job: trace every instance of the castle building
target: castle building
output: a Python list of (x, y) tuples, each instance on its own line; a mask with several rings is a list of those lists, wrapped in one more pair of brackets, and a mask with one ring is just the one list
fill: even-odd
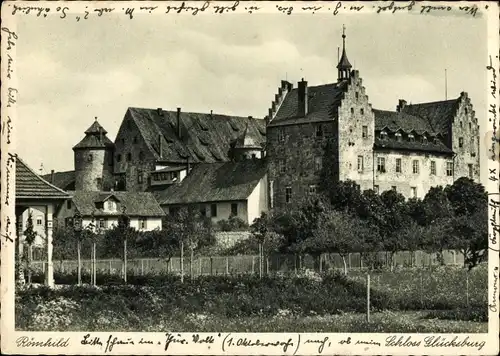
[[(295, 89), (290, 82), (282, 81), (267, 117), (266, 136), (266, 154), (269, 162), (268, 171), (270, 203), (271, 207), (280, 207), (316, 193), (321, 179), (336, 181), (355, 180), (362, 190), (372, 189), (379, 193), (391, 189), (399, 191), (406, 197), (423, 197), (431, 186), (452, 184), (455, 179), (465, 176), (479, 182), (479, 126), (470, 99), (464, 91), (457, 99), (409, 105), (401, 98), (395, 111), (373, 110), (358, 70), (353, 70), (347, 57), (344, 31), (342, 55), (337, 66), (338, 78), (337, 83), (309, 86), (303, 78)], [(331, 169), (324, 176), (327, 164)]]
[(235, 215), (250, 223), (264, 210), (282, 207), (318, 192), (321, 180), (332, 183), (349, 180), (357, 182), (362, 190), (371, 189), (379, 193), (392, 189), (402, 193), (406, 198), (423, 197), (432, 186), (451, 184), (460, 177), (467, 177), (479, 182), (479, 125), (470, 99), (465, 92), (449, 100), (412, 104), (401, 98), (393, 111), (373, 109), (358, 70), (353, 68), (347, 56), (346, 37), (344, 29), (342, 54), (337, 65), (337, 82), (310, 86), (303, 78), (295, 89), (289, 81), (282, 81), (265, 119), (190, 112), (128, 107), (113, 144), (106, 136), (106, 132), (96, 120), (86, 132), (84, 139), (73, 148), (75, 153), (75, 170), (49, 174), (45, 178), (62, 189), (81, 191), (103, 191), (152, 192), (167, 214), (183, 205), (195, 204), (215, 221)]

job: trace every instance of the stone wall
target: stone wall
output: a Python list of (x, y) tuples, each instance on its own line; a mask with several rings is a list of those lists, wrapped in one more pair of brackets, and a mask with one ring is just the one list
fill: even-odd
[[(475, 115), (470, 99), (466, 93), (462, 92), (460, 98), (460, 103), (455, 118), (452, 123), (451, 134), (452, 132), (452, 149), (457, 154), (454, 160), (454, 176), (455, 180), (461, 177), (467, 177), (471, 178), (476, 182), (480, 183), (480, 169), (479, 146), (480, 142), (478, 121)], [(469, 165), (472, 165), (472, 176), (469, 175)]]
[(217, 247), (224, 249), (230, 248), (239, 242), (248, 239), (251, 233), (247, 231), (220, 231), (215, 233)]
[[(286, 205), (286, 188), (290, 187), (292, 192), (291, 199), (291, 203), (295, 202), (307, 196), (309, 193), (310, 186), (314, 185), (318, 186), (320, 177), (321, 169), (317, 170), (316, 164), (318, 160), (324, 163), (328, 157), (325, 157), (325, 147), (329, 139), (335, 140), (333, 119), (331, 122), (308, 123), (298, 125), (276, 126), (268, 127), (266, 136), (267, 142), (267, 158), (269, 162), (268, 168), (269, 184), (272, 188), (273, 199), (272, 200), (275, 207), (282, 207)], [(323, 133), (321, 137), (316, 137), (316, 128), (321, 125)], [(280, 164), (285, 164), (285, 171), (280, 171)], [(279, 139), (283, 136), (283, 140)], [(332, 157), (329, 159), (336, 159)]]
[(106, 149), (78, 149), (74, 151), (75, 183), (75, 189), (78, 190), (94, 191), (101, 190), (110, 190), (113, 186), (113, 162), (112, 158), (113, 152), (111, 149)]
[[(148, 187), (149, 177), (149, 173), (155, 169), (155, 158), (140, 133), (138, 128), (128, 112), (127, 112), (118, 132), (115, 142), (115, 153), (114, 157), (115, 169), (115, 174), (125, 174), (126, 191), (145, 191)], [(140, 183), (138, 176), (142, 171), (142, 183)], [(130, 153), (130, 160), (127, 159)]]

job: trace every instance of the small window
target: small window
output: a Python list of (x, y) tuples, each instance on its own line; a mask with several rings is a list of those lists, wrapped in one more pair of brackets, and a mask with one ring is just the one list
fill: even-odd
[(131, 161), (132, 159), (132, 154), (131, 153), (127, 153), (127, 161)]
[(136, 144), (137, 144), (138, 140), (136, 135), (133, 139), (133, 143)]
[(285, 140), (285, 136), (284, 131), (283, 129), (279, 129), (278, 132), (278, 141), (280, 142), (284, 142)]
[(98, 227), (102, 229), (108, 228), (107, 227), (107, 219), (99, 219)]
[(463, 148), (464, 141), (463, 137), (460, 137), (459, 140), (459, 148)]
[(43, 225), (43, 221), (42, 217), (37, 217), (36, 223), (38, 227), (39, 226)]
[(472, 127), (472, 123), (469, 122), (469, 128), (471, 131)]
[(122, 158), (121, 154), (117, 154), (116, 158), (117, 162), (121, 162)]
[(89, 162), (93, 161), (93, 154), (89, 154), (88, 156), (88, 160)]
[(460, 128), (464, 127), (463, 126), (463, 122), (461, 121), (459, 121)]
[(415, 138), (413, 134), (410, 134), (409, 133), (408, 138), (410, 142), (414, 142), (415, 140)]
[(397, 141), (400, 142), (402, 141), (402, 134), (399, 132), (398, 131), (395, 135)]
[(252, 159), (255, 159), (256, 158), (256, 154), (255, 153), (251, 155)]
[(368, 136), (368, 127), (366, 126), (362, 126), (362, 138), (367, 138)]
[(125, 144), (125, 139), (122, 138), (121, 141), (122, 144)]
[(316, 137), (322, 137), (323, 135), (323, 126), (320, 124), (316, 126)]
[(317, 173), (321, 171), (322, 169), (323, 164), (322, 159), (322, 157), (315, 157), (315, 172)]
[(238, 204), (236, 203), (232, 203), (231, 206), (231, 216), (238, 216)]
[(374, 185), (374, 192), (377, 194), (379, 194), (379, 185)]
[(470, 152), (472, 155), (475, 154), (475, 141), (474, 137), (471, 137), (470, 142)]
[(364, 157), (362, 156), (358, 156), (357, 161), (357, 168), (358, 172), (363, 172), (364, 168)]
[(356, 100), (359, 100), (359, 92), (355, 92), (355, 96)]
[(474, 174), (473, 173), (473, 166), (472, 164), (468, 164), (468, 170), (469, 178), (472, 179), (473, 179)]
[(411, 187), (411, 197), (413, 198), (417, 198), (417, 188), (415, 187)]
[(352, 108), (350, 110), (352, 116), (354, 113), (354, 108)]
[(206, 216), (207, 210), (205, 205), (201, 205), (200, 208), (200, 215), (204, 217)]
[(316, 194), (317, 190), (317, 186), (315, 185), (310, 185), (309, 188), (309, 194)]
[(396, 161), (396, 168), (395, 166), (396, 173), (401, 173), (402, 171), (402, 160), (401, 158), (397, 158)]
[(114, 209), (114, 202), (110, 200), (108, 200), (107, 203), (107, 208), (109, 211), (113, 211)]
[(466, 106), (464, 110), (465, 111), (465, 115), (469, 114), (468, 113), (468, 109)]
[(286, 171), (286, 163), (284, 159), (280, 159), (279, 162), (279, 172), (281, 173), (285, 173)]
[(97, 187), (99, 190), (102, 189), (102, 178), (96, 178), (96, 183)]
[(171, 172), (170, 175), (170, 179), (172, 180), (176, 180), (177, 178), (177, 172)]
[(435, 161), (431, 161), (430, 164), (430, 172), (431, 170), (430, 174), (432, 175), (436, 175), (436, 163)]
[(383, 157), (378, 157), (377, 160), (377, 172), (384, 173), (385, 173), (386, 169), (385, 168), (385, 158)]
[(380, 139), (385, 140), (387, 137), (387, 132), (385, 131), (381, 131), (380, 134)]
[(138, 184), (142, 184), (143, 182), (143, 174), (142, 170), (138, 170), (137, 175), (137, 180)]
[(428, 140), (426, 136), (422, 136), (422, 142), (423, 144), (427, 144), (428, 142)]
[(453, 162), (447, 162), (446, 165), (446, 172), (447, 176), (453, 176)]
[(215, 204), (211, 204), (211, 217), (217, 217), (217, 205)]
[(360, 114), (363, 115), (364, 115), (364, 110), (362, 107), (360, 110)]
[(147, 219), (145, 218), (140, 218), (139, 221), (139, 229), (146, 229), (147, 227)]
[(286, 187), (285, 192), (285, 197), (286, 203), (290, 203), (292, 198), (292, 188), (290, 187)]
[(418, 174), (419, 172), (419, 161), (417, 160), (413, 160), (412, 165), (413, 174)]
[(144, 154), (141, 150), (141, 152), (139, 152), (139, 160), (142, 160), (140, 161), (144, 160), (145, 156), (144, 158)]
[(72, 202), (73, 201), (69, 200), (67, 202), (67, 209), (71, 209), (72, 207)]

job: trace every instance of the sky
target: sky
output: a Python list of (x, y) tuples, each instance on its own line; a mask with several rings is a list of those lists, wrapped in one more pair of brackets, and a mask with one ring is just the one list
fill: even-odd
[[(372, 107), (394, 111), (400, 97), (411, 103), (445, 100), (445, 70), (446, 68), (448, 99), (458, 97), (461, 91), (468, 91), (480, 122), (486, 121), (487, 55), (485, 18), (400, 15), (396, 16), (352, 15), (339, 16), (295, 13), (289, 16), (277, 14), (186, 15), (169, 16), (135, 15), (133, 21), (124, 16), (108, 15), (106, 19), (96, 17), (80, 22), (30, 16), (18, 17), (17, 69), (19, 89), (16, 131), (16, 151), (37, 172), (43, 162), (43, 172), (73, 170), (73, 146), (83, 138), (85, 132), (96, 116), (113, 141), (128, 107), (162, 108), (169, 111), (181, 107), (183, 111), (215, 113), (263, 118), (267, 113), (281, 80), (286, 79), (295, 84), (303, 78), (313, 85), (336, 82), (337, 48), (342, 45), (342, 23), (346, 26), (346, 49), (349, 60), (360, 73)], [(481, 173), (484, 178), (486, 167), (485, 163)]]

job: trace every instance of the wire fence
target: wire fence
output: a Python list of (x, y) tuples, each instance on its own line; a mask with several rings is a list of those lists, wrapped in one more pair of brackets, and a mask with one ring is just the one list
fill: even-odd
[[(190, 257), (185, 257), (182, 265), (180, 257), (163, 258), (141, 258), (127, 259), (127, 273), (137, 275), (171, 273), (180, 273), (183, 266), (184, 274), (194, 276), (209, 275), (259, 274), (262, 267), (262, 274), (277, 273), (292, 273), (304, 269), (321, 273), (328, 270), (344, 268), (344, 261), (339, 254), (322, 254), (318, 256), (304, 255), (275, 255), (264, 258), (261, 263), (259, 256), (251, 255), (225, 256), (197, 256), (191, 261)], [(455, 251), (447, 250), (443, 252), (442, 263), (436, 254), (431, 254), (421, 251), (411, 253), (407, 251), (397, 252), (391, 260), (389, 253), (383, 252), (373, 254), (371, 267), (367, 264), (359, 253), (348, 254), (345, 259), (345, 266), (349, 269), (363, 269), (367, 267), (387, 268), (414, 267), (429, 267), (441, 264), (463, 266), (463, 255)], [(124, 262), (120, 259), (96, 259), (96, 266), (97, 272), (115, 275), (124, 275)], [(54, 273), (76, 273), (78, 266), (78, 260), (53, 260)], [(31, 266), (34, 271), (43, 272), (47, 261), (33, 261)], [(90, 273), (92, 260), (88, 259), (81, 259), (82, 273)]]

